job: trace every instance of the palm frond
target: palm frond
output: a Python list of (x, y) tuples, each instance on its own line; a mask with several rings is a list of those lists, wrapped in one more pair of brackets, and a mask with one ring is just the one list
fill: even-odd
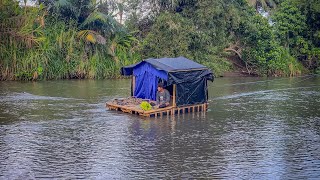
[(106, 39), (101, 35), (97, 32), (92, 30), (82, 30), (77, 33), (78, 38), (84, 40), (85, 42), (89, 42), (95, 44), (95, 43), (102, 44), (106, 44)]
[(69, 0), (59, 0), (54, 2), (54, 6), (60, 8), (69, 7), (73, 6), (72, 5)]
[(96, 11), (95, 11), (89, 15), (86, 19), (80, 26), (80, 28), (82, 28), (86, 26), (88, 26), (93, 23), (97, 21), (99, 21), (103, 23), (108, 24), (109, 20), (109, 17), (103, 13)]
[(95, 23), (99, 22), (102, 24), (101, 31), (103, 31), (106, 33), (110, 32), (113, 33), (122, 29), (122, 27), (111, 15), (107, 15), (98, 11), (93, 11), (95, 12), (91, 13), (79, 27), (81, 29), (86, 28), (84, 27), (89, 27)]

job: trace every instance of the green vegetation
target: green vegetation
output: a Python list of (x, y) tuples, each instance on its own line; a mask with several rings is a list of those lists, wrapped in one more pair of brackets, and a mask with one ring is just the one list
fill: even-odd
[[(120, 77), (119, 70), (121, 66), (131, 64), (150, 57), (171, 57), (184, 56), (210, 67), (218, 76), (227, 71), (236, 70), (259, 76), (293, 76), (308, 72), (315, 73), (320, 72), (320, 0), (240, 0), (236, 1), (220, 0), (175, 0), (171, 1), (155, 0), (123, 0), (121, 4), (113, 0), (37, 0), (37, 6), (22, 6), (15, 0), (0, 0), (0, 80), (68, 79), (73, 78), (115, 78)], [(115, 15), (121, 18), (117, 21), (123, 22), (123, 13), (126, 18), (124, 26), (115, 20)], [(261, 15), (268, 12), (266, 17)]]
[(86, 1), (89, 3), (81, 3), (78, 1), (46, 1), (38, 7), (23, 7), (19, 6), (18, 2), (10, 0), (2, 0), (0, 3), (0, 52), (0, 78), (3, 80), (25, 80), (48, 79), (83, 78), (108, 78), (119, 77), (119, 67), (133, 63), (140, 59), (139, 54), (134, 50), (138, 44), (137, 40), (109, 15), (100, 11), (99, 5), (104, 5), (91, 1)]
[(142, 110), (147, 111), (152, 109), (152, 107), (148, 102), (144, 101), (142, 102), (141, 102), (140, 106)]
[[(148, 17), (143, 14), (139, 16), (139, 10), (132, 11), (127, 22), (127, 27), (132, 30), (138, 31), (137, 38), (142, 42), (141, 57), (151, 57), (174, 56), (183, 55), (206, 65), (213, 69), (216, 75), (222, 74), (223, 72), (233, 68), (250, 74), (262, 76), (293, 76), (309, 72), (319, 72), (320, 61), (319, 50), (320, 43), (319, 39), (320, 15), (320, 1), (294, 0), (247, 0), (232, 1), (222, 0), (218, 0), (214, 1), (210, 0), (185, 0), (167, 1), (158, 0), (150, 2), (151, 12)], [(131, 0), (132, 5), (129, 9), (135, 9), (142, 4), (142, 0)], [(263, 13), (269, 13), (267, 17), (262, 16)]]

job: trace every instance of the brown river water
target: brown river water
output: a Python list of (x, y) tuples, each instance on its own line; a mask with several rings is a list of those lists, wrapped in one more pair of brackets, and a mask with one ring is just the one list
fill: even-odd
[(0, 82), (0, 179), (163, 179), (309, 179), (320, 179), (320, 76), (303, 76), (294, 78), (219, 78), (209, 85), (209, 110), (205, 113), (200, 112), (171, 117), (149, 118), (106, 110), (105, 102), (115, 98), (126, 97), (130, 95), (130, 80), (75, 80), (32, 82)]

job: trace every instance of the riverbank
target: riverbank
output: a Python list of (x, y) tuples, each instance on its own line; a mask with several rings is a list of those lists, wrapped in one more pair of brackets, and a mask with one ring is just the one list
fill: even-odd
[(247, 72), (239, 71), (227, 71), (229, 72), (225, 72), (219, 77), (257, 77), (257, 75), (248, 74)]
[[(35, 79), (31, 78), (27, 79), (14, 79), (16, 78), (10, 79), (0, 79), (0, 81), (50, 81), (69, 80), (103, 80), (101, 79), (109, 80), (126, 79), (130, 79), (130, 77), (126, 76), (121, 76), (120, 73), (109, 77), (99, 78), (86, 78), (82, 76), (81, 77), (73, 76), (61, 78), (49, 79), (44, 80), (42, 79)], [(219, 75), (215, 75), (215, 78), (220, 78), (239, 77), (262, 77), (254, 74), (248, 74), (247, 72), (241, 71), (228, 71)], [(308, 73), (304, 73), (306, 74), (301, 74), (293, 76), (290, 77), (298, 77), (310, 74)], [(287, 76), (268, 76), (271, 77), (289, 77)]]

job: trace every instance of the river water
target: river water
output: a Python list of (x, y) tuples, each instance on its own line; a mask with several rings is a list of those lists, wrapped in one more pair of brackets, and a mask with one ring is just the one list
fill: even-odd
[(148, 118), (106, 110), (105, 102), (114, 98), (130, 96), (130, 80), (77, 80), (34, 82), (0, 82), (0, 179), (36, 179), (40, 178), (57, 179), (148, 179), (153, 178), (188, 179), (192, 178), (225, 179), (320, 179), (320, 77), (310, 76), (292, 78), (220, 78), (209, 84), (209, 111), (205, 113), (195, 113), (172, 117)]

